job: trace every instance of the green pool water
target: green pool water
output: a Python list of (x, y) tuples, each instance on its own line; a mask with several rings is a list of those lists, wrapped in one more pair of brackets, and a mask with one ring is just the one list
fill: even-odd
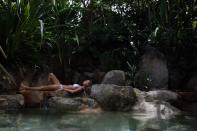
[(154, 117), (150, 117), (149, 115), (140, 113), (125, 113), (113, 112), (91, 113), (62, 113), (52, 112), (41, 110), (32, 109), (30, 110), (25, 110), (15, 113), (4, 113), (0, 115), (0, 131), (197, 131), (197, 119), (196, 115), (190, 114), (183, 114), (167, 120), (165, 119), (161, 119)]

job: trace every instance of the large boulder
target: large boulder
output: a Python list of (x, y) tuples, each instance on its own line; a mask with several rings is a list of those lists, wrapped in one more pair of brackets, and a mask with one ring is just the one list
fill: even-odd
[(125, 76), (125, 72), (120, 70), (111, 70), (113, 71), (109, 71), (104, 77), (102, 82), (100, 83), (105, 84), (112, 84), (122, 86), (126, 85), (125, 84), (125, 80), (126, 80)]
[(22, 95), (18, 94), (14, 95), (0, 95), (0, 110), (6, 110), (8, 111), (17, 110), (23, 106), (24, 104), (24, 97)]
[(97, 85), (93, 85), (91, 89), (91, 97), (95, 98), (102, 108), (106, 110), (121, 111), (129, 111), (131, 109), (135, 102), (135, 94), (133, 88), (130, 86), (119, 86), (112, 84), (95, 84)]
[(96, 108), (97, 106), (97, 104), (95, 100), (90, 98), (75, 97), (71, 98), (61, 97), (53, 97), (48, 100), (48, 105), (50, 109), (53, 109), (61, 112), (74, 111), (81, 111), (82, 109), (89, 108)]
[(139, 64), (139, 69), (137, 73), (136, 72), (136, 77), (135, 79), (137, 88), (142, 89), (140, 90), (145, 90), (162, 89), (167, 89), (168, 87), (168, 72), (167, 63), (165, 58), (163, 54), (156, 49), (152, 47), (146, 47), (144, 55), (143, 55)]

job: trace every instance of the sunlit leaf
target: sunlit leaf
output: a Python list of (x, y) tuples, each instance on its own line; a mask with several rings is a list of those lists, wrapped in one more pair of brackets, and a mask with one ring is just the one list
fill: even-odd
[(75, 39), (79, 47), (79, 38), (76, 32), (75, 35)]
[(41, 42), (42, 44), (44, 33), (43, 34), (44, 31), (44, 25), (43, 20), (39, 20), (40, 26), (40, 30), (41, 38)]
[(56, 4), (56, 0), (52, 0), (53, 5), (55, 6)]
[(197, 21), (193, 21), (192, 24), (192, 28), (195, 29), (196, 29), (197, 25)]
[(26, 4), (25, 14), (28, 19), (30, 16), (30, 3), (28, 2), (27, 6)]

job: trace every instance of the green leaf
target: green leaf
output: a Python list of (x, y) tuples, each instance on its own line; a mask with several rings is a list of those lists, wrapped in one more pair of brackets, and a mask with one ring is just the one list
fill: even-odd
[(193, 21), (192, 24), (192, 28), (195, 29), (196, 29), (197, 25), (197, 21)]
[(30, 16), (30, 3), (28, 1), (28, 5), (27, 3), (25, 10), (25, 14), (26, 18), (29, 18)]
[(79, 38), (76, 32), (75, 31), (75, 36), (74, 41), (75, 39), (79, 47)]

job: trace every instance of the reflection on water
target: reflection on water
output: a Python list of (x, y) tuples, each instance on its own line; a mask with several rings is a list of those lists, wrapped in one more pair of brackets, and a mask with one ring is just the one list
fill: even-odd
[(8, 114), (0, 114), (0, 131), (161, 131), (195, 131), (197, 128), (196, 124), (197, 118), (193, 116), (188, 115), (184, 115), (178, 116), (169, 120), (164, 120), (156, 118), (151, 118), (145, 114), (133, 113), (121, 113), (107, 112), (94, 114), (86, 113), (88, 114), (76, 113), (65, 113), (61, 114), (56, 112), (41, 111), (30, 109), (32, 110), (21, 111), (24, 113), (18, 112), (20, 113)]

